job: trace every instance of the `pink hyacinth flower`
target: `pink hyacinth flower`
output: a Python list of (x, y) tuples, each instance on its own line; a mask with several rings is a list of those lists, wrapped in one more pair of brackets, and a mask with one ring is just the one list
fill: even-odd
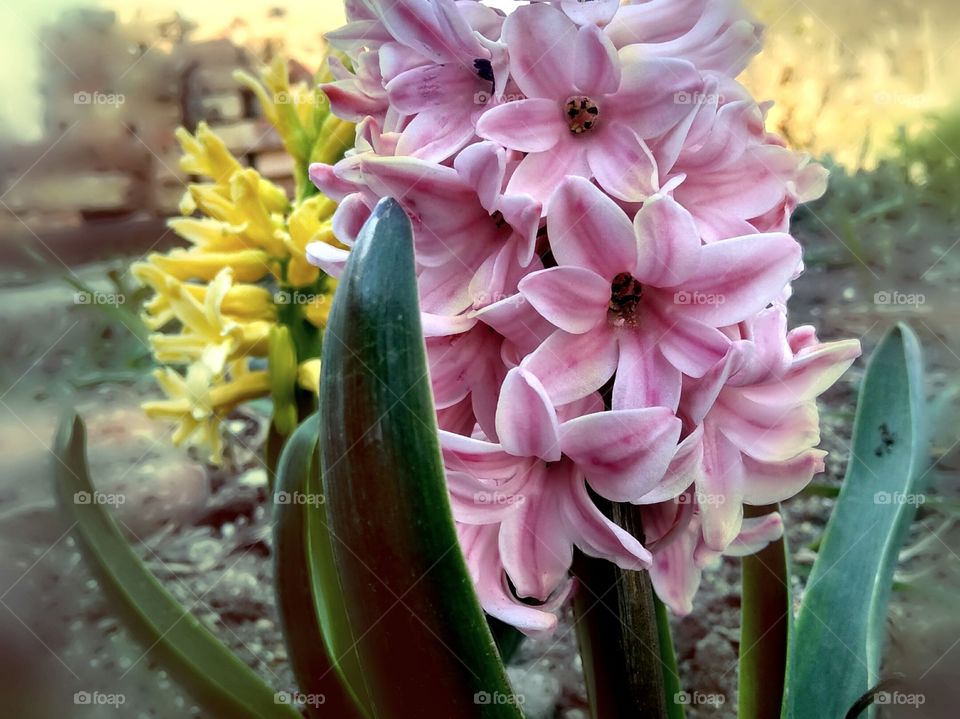
[(691, 215), (669, 196), (652, 199), (638, 212), (633, 223), (612, 200), (583, 178), (566, 178), (555, 193), (548, 210), (548, 234), (558, 266), (530, 274), (519, 283), (520, 293), (546, 318), (560, 330), (524, 361), (524, 366), (539, 377), (558, 406), (594, 392), (616, 372), (612, 407), (678, 406), (682, 374), (700, 378), (727, 354), (729, 339), (716, 328), (742, 321), (775, 299), (798, 267), (801, 249), (788, 234), (749, 235), (702, 246)]
[[(809, 336), (805, 327), (790, 334), (736, 342), (726, 360), (701, 380), (685, 389), (682, 411), (692, 422), (703, 426), (703, 460), (695, 482), (705, 545), (709, 550), (724, 551), (740, 532), (744, 504), (765, 505), (783, 501), (801, 491), (820, 470), (826, 453), (815, 448), (819, 441), (819, 419), (815, 399), (838, 379), (861, 353), (858, 340), (850, 340), (821, 344)], [(791, 357), (782, 375), (761, 371), (766, 363), (780, 364), (776, 356), (785, 346)], [(777, 333), (776, 310), (768, 310), (770, 317), (758, 329)]]
[(469, 524), (500, 524), (500, 555), (519, 596), (547, 600), (565, 578), (572, 561), (574, 544), (589, 555), (608, 559), (625, 568), (639, 569), (649, 566), (650, 555), (636, 539), (605, 517), (589, 498), (586, 483), (601, 496), (616, 501), (626, 501), (643, 496), (660, 482), (676, 450), (681, 423), (666, 407), (604, 412), (596, 395), (556, 412), (538, 379), (517, 367), (505, 379), (495, 419), (501, 443), (440, 432), (456, 520)]
[(607, 192), (626, 201), (640, 201), (660, 189), (657, 168), (645, 141), (667, 132), (689, 109), (674, 102), (677, 93), (693, 93), (703, 84), (695, 68), (687, 61), (652, 57), (628, 47), (618, 52), (595, 25), (578, 26), (553, 5), (534, 4), (518, 8), (504, 22), (503, 39), (509, 49), (511, 76), (526, 98), (496, 106), (480, 116), (476, 134), (527, 154), (510, 180), (507, 192), (528, 194), (545, 203), (564, 176), (594, 177)]

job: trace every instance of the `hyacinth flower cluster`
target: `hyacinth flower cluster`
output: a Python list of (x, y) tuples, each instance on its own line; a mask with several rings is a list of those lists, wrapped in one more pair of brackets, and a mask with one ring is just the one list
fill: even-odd
[(336, 242), (331, 225), (336, 203), (318, 193), (306, 176), (310, 160), (336, 160), (355, 133), (351, 124), (331, 114), (322, 93), (304, 83), (290, 83), (286, 62), (279, 57), (262, 72), (261, 81), (239, 71), (236, 78), (258, 97), (264, 114), (299, 168), (295, 197), (239, 160), (204, 122), (192, 134), (182, 127), (176, 133), (182, 149), (181, 170), (201, 180), (188, 185), (180, 204), (181, 216), (168, 220), (169, 229), (189, 245), (154, 254), (132, 265), (131, 273), (154, 292), (142, 309), (152, 353), (160, 367), (153, 373), (166, 398), (145, 402), (144, 409), (149, 417), (174, 423), (173, 442), (192, 442), (207, 449), (212, 463), (223, 460), (222, 420), (247, 401), (270, 396), (274, 404), (273, 426), (284, 436), (298, 424), (296, 392), (318, 390), (320, 334), (326, 323), (335, 282), (306, 260), (305, 247), (312, 242)]
[[(815, 401), (861, 353), (857, 340), (822, 343), (809, 326), (789, 329), (786, 306), (792, 282), (802, 271), (801, 247), (789, 233), (790, 214), (825, 190), (826, 172), (764, 129), (765, 109), (735, 79), (760, 47), (761, 29), (736, 0), (650, 0), (639, 2), (558, 0), (520, 5), (507, 15), (473, 0), (356, 0), (348, 5), (348, 24), (327, 37), (344, 59), (330, 59), (334, 80), (322, 86), (336, 115), (357, 125), (356, 146), (337, 164), (314, 163), (309, 174), (323, 194), (340, 202), (331, 223), (338, 242), (307, 245), (308, 259), (337, 278), (359, 231), (380, 197), (398, 199), (413, 223), (423, 327), (451, 500), (462, 547), (484, 610), (530, 634), (552, 630), (558, 608), (575, 587), (570, 573), (574, 548), (627, 569), (650, 571), (656, 593), (676, 615), (690, 612), (703, 569), (721, 556), (753, 553), (783, 534), (777, 512), (745, 518), (744, 505), (770, 506), (795, 495), (824, 467)], [(635, 537), (609, 519), (600, 504), (631, 503), (641, 512), (645, 536)]]

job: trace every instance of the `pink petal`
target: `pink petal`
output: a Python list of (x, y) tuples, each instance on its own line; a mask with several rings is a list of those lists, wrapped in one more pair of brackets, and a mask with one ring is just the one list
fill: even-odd
[(761, 310), (779, 294), (796, 272), (801, 258), (801, 247), (791, 236), (781, 233), (753, 235), (715, 242), (702, 247), (700, 264), (696, 273), (683, 282), (680, 291), (688, 293), (690, 298), (681, 308), (685, 315), (715, 327), (734, 324)]
[(815, 449), (810, 449), (790, 459), (780, 462), (763, 462), (744, 455), (742, 459), (744, 464), (744, 502), (753, 505), (767, 505), (783, 501), (794, 496), (807, 486), (815, 474), (823, 471), (826, 452)]
[(687, 116), (690, 106), (677, 100), (684, 93), (690, 96), (699, 91), (703, 84), (700, 74), (692, 64), (684, 60), (672, 58), (667, 59), (650, 57), (643, 48), (629, 46), (619, 51), (623, 80), (617, 93), (609, 98), (605, 104), (611, 109), (607, 114), (631, 128), (643, 140), (659, 137)]
[(557, 623), (556, 608), (569, 594), (571, 584), (562, 585), (548, 602), (538, 607), (526, 605), (513, 596), (506, 582), (498, 545), (499, 527), (495, 525), (475, 526), (460, 524), (457, 529), (464, 555), (484, 611), (532, 636), (547, 634), (555, 629)]
[(527, 152), (544, 152), (555, 147), (564, 133), (569, 134), (569, 130), (564, 122), (561, 109), (556, 101), (547, 99), (535, 98), (508, 102), (489, 109), (482, 114), (476, 124), (476, 132), (479, 136), (518, 151)]
[(553, 476), (547, 477), (548, 471), (542, 463), (538, 463), (529, 491), (513, 512), (503, 520), (499, 537), (499, 547), (504, 566), (514, 585), (519, 597), (546, 600), (564, 580), (572, 562), (573, 545), (564, 522), (558, 521), (561, 515), (560, 499), (564, 491), (565, 478)]
[(470, 108), (456, 105), (439, 107), (426, 109), (415, 116), (402, 132), (397, 145), (397, 154), (414, 157), (430, 162), (442, 162), (454, 154), (468, 143), (475, 135)]
[(463, 315), (440, 315), (421, 311), (421, 325), (423, 334), (425, 338), (438, 337), (459, 334), (469, 331), (477, 322), (476, 318)]
[(567, 530), (580, 550), (589, 556), (605, 559), (613, 562), (623, 569), (636, 570), (649, 568), (653, 557), (636, 538), (606, 517), (595, 505), (589, 496), (583, 479), (565, 462), (552, 468), (550, 480), (558, 486), (557, 491), (562, 494), (560, 501), (562, 514), (566, 521)]
[(618, 350), (615, 335), (605, 323), (587, 333), (576, 335), (557, 330), (534, 352), (525, 359), (522, 366), (538, 377), (556, 407), (582, 398), (598, 390), (612, 375), (616, 369)]
[(595, 25), (581, 27), (577, 34), (574, 52), (574, 81), (578, 90), (589, 96), (613, 94), (619, 88), (621, 80), (620, 66), (616, 48), (612, 44)]
[(656, 196), (646, 201), (635, 217), (634, 224), (638, 241), (638, 261), (634, 276), (643, 283), (658, 287), (671, 287), (681, 284), (696, 271), (700, 263), (700, 237), (692, 215), (670, 197)]
[(803, 451), (818, 444), (820, 439), (818, 414), (814, 400), (791, 406), (767, 405), (751, 401), (736, 391), (723, 393), (711, 412), (709, 420), (722, 428), (722, 432), (746, 454), (763, 461), (781, 461), (789, 459)]
[(525, 156), (512, 175), (505, 191), (509, 194), (527, 194), (545, 206), (560, 183), (568, 176), (589, 177), (591, 173), (582, 144), (576, 143), (571, 134), (567, 131), (557, 146), (546, 152), (531, 153)]
[(585, 474), (592, 489), (602, 496), (613, 501), (626, 502), (634, 501), (646, 494), (661, 480), (675, 452), (681, 428), (681, 421), (666, 407), (599, 412), (565, 422), (560, 428), (560, 439), (563, 453), (572, 459)]
[[(697, 538), (697, 534), (694, 527), (690, 527), (679, 534), (676, 540), (657, 548), (653, 554), (653, 564), (650, 570), (651, 580), (658, 596), (676, 616), (685, 616), (693, 610), (692, 601), (701, 582), (701, 571), (692, 558)], [(658, 523), (669, 526), (676, 511), (676, 505), (671, 502), (644, 508), (644, 525), (657, 525), (657, 515), (665, 515)]]
[(610, 282), (590, 270), (573, 266), (560, 266), (532, 273), (519, 283), (519, 289), (524, 298), (531, 303), (537, 311), (558, 328), (573, 334), (581, 334), (589, 331), (605, 320), (611, 291)]
[(444, 464), (448, 471), (459, 471), (487, 479), (506, 479), (514, 476), (524, 465), (518, 458), (507, 453), (498, 445), (490, 442), (454, 434), (440, 430), (439, 435)]
[(612, 409), (633, 409), (647, 407), (666, 407), (675, 411), (678, 407), (681, 389), (681, 374), (661, 353), (654, 338), (649, 333), (625, 327), (618, 334), (620, 352), (612, 398)]
[(514, 80), (522, 92), (529, 97), (551, 98), (562, 102), (573, 92), (573, 68), (570, 55), (571, 49), (575, 47), (577, 27), (562, 12), (551, 5), (537, 3), (516, 8), (508, 17), (504, 24), (502, 38), (510, 51), (510, 69)]
[(590, 25), (603, 26), (610, 22), (620, 7), (620, 0), (590, 0), (586, 2), (582, 0), (562, 0), (561, 7), (568, 17), (579, 25)]
[(703, 425), (699, 426), (679, 444), (661, 482), (634, 503), (648, 505), (672, 500), (682, 494), (692, 486), (701, 475), (703, 470)]
[(739, 533), (743, 516), (742, 504), (744, 472), (739, 449), (721, 434), (707, 425), (704, 434), (703, 472), (698, 482), (696, 499), (701, 511), (703, 536), (706, 546), (715, 551), (724, 551)]
[(730, 340), (718, 330), (677, 312), (671, 312), (662, 306), (662, 298), (651, 297), (647, 305), (652, 310), (643, 316), (650, 324), (649, 330), (655, 337), (661, 352), (670, 363), (684, 374), (693, 377), (701, 377), (712, 368), (726, 355), (730, 345)]
[(403, 2), (379, 2), (381, 19), (394, 38), (400, 39), (405, 44), (437, 63), (443, 63), (467, 55), (479, 57), (480, 49), (465, 23), (458, 23), (455, 27), (450, 18), (441, 16), (445, 8), (427, 0), (403, 0)]
[(548, 461), (559, 461), (561, 453), (559, 435), (559, 425), (556, 413), (541, 382), (527, 370), (517, 367), (509, 371), (502, 386), (496, 414), (497, 433), (504, 450), (514, 455), (524, 457), (538, 457)]
[(616, 203), (590, 182), (582, 177), (568, 177), (559, 184), (547, 207), (547, 226), (552, 252), (559, 265), (587, 268), (610, 281), (620, 272), (631, 272), (636, 262), (636, 237), (629, 219)]
[(514, 495), (505, 493), (492, 484), (466, 472), (451, 471), (446, 473), (447, 484), (455, 521), (473, 524), (497, 524), (516, 509), (520, 500)]
[(859, 340), (846, 340), (819, 345), (809, 350), (803, 350), (795, 357), (791, 366), (785, 375), (778, 379), (767, 383), (744, 388), (743, 393), (749, 398), (759, 402), (773, 402), (782, 403), (804, 401), (817, 397), (836, 382), (861, 353)]
[(642, 202), (659, 190), (658, 172), (655, 159), (643, 140), (628, 126), (621, 122), (605, 122), (601, 119), (604, 123), (597, 131), (599, 135), (590, 145), (587, 155), (590, 168), (598, 183), (611, 195), (626, 202)]
[(481, 204), (488, 213), (492, 214), (496, 209), (496, 202), (501, 192), (506, 163), (506, 154), (502, 147), (492, 142), (480, 142), (471, 145), (462, 150), (454, 160), (454, 167), (464, 182), (475, 189)]
[(744, 518), (741, 531), (724, 552), (727, 556), (746, 556), (756, 553), (772, 542), (779, 540), (783, 536), (784, 528), (782, 519), (779, 513), (773, 512), (763, 516)]
[(314, 242), (308, 244), (305, 249), (308, 261), (312, 264), (320, 268), (327, 274), (335, 278), (340, 278), (345, 270), (347, 261), (350, 255), (350, 250), (338, 248), (325, 242)]
[(440, 65), (428, 64), (402, 72), (387, 83), (385, 89), (391, 104), (395, 109), (405, 114), (414, 114), (430, 108), (436, 108), (457, 103), (457, 99), (468, 98), (472, 96), (479, 85), (477, 76), (457, 64)]

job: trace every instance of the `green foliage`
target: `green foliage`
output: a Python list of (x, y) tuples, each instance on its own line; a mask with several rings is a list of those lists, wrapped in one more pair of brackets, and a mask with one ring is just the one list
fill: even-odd
[(56, 495), (83, 556), (111, 598), (120, 618), (158, 660), (206, 710), (206, 715), (218, 719), (296, 719), (300, 713), (288, 704), (277, 702), (275, 692), (213, 635), (159, 583), (128, 544), (103, 504), (96, 501), (96, 489), (88, 475), (83, 421), (75, 415), (69, 415), (62, 423), (55, 443), (53, 468)]
[(878, 682), (887, 606), (899, 552), (916, 509), (917, 480), (925, 454), (921, 351), (913, 331), (901, 324), (890, 331), (875, 350), (863, 381), (855, 424), (850, 464), (807, 585), (789, 644), (783, 716), (789, 719), (805, 719), (812, 716), (843, 717), (859, 698)]
[(460, 549), (448, 497), (420, 321), (411, 224), (399, 204), (389, 198), (380, 202), (359, 236), (336, 294), (324, 343), (321, 382), (321, 470), (334, 559), (356, 648), (377, 716), (389, 718), (411, 716), (516, 718), (521, 716)]

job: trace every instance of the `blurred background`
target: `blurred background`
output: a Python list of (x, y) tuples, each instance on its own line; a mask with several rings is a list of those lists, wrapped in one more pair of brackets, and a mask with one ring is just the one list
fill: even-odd
[[(210, 466), (201, 452), (172, 448), (169, 427), (145, 418), (139, 403), (159, 395), (138, 307), (146, 295), (127, 271), (132, 260), (184, 243), (166, 226), (191, 178), (180, 170), (175, 128), (207, 122), (238, 158), (281, 186), (292, 188), (292, 165), (252, 94), (233, 79), (234, 69), (256, 70), (280, 53), (290, 59), (292, 78), (309, 82), (323, 57), (322, 33), (342, 23), (342, 3), (332, 0), (279, 4), (249, 0), (210, 4), (168, 0), (4, 2), (0, 6), (0, 92), (0, 489), (0, 653), (2, 714), (13, 717), (203, 716), (123, 630), (81, 562), (52, 501), (47, 466), (53, 430), (64, 406), (76, 406), (88, 420), (93, 475), (98, 484), (127, 498), (116, 510), (137, 549), (170, 590), (274, 686), (293, 686), (273, 614), (265, 501), (267, 474), (259, 459), (270, 409), (253, 403), (228, 417), (226, 461)], [(923, 480), (938, 504), (921, 507), (900, 572), (890, 615), (891, 644), (884, 671), (921, 683), (931, 699), (926, 709), (885, 707), (886, 716), (938, 716), (933, 700), (952, 691), (948, 679), (960, 666), (960, 625), (954, 611), (958, 582), (958, 374), (960, 352), (960, 17), (954, 0), (748, 0), (767, 28), (765, 49), (741, 79), (759, 98), (772, 100), (769, 127), (832, 169), (827, 196), (797, 213), (794, 228), (806, 251), (807, 273), (796, 283), (792, 323), (816, 323), (824, 339), (861, 338), (866, 356), (891, 323), (906, 319), (920, 335), (926, 352), (931, 434), (930, 467)], [(738, 563), (730, 561), (708, 578), (694, 614), (674, 625), (686, 689), (726, 696), (723, 706), (690, 707), (689, 716), (734, 716), (736, 686)], [(823, 446), (831, 452), (825, 478), (786, 507), (791, 549), (802, 582), (845, 467), (861, 361), (823, 401)], [(550, 642), (525, 644), (511, 673), (524, 688), (531, 717), (586, 717), (572, 632)]]

